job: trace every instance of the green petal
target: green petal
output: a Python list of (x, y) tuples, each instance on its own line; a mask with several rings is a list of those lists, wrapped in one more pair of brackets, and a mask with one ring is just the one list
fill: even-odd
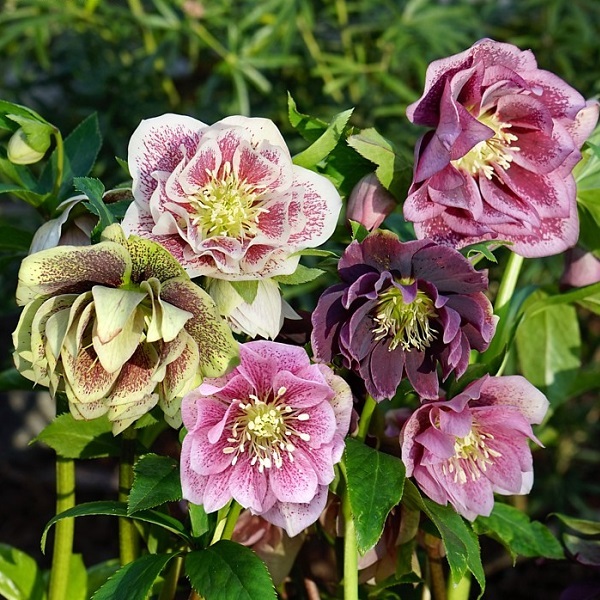
[(214, 302), (208, 294), (188, 278), (173, 278), (163, 283), (161, 296), (163, 300), (192, 313), (193, 317), (186, 323), (185, 328), (195, 341), (199, 351), (199, 367), (203, 376), (208, 377), (218, 377), (239, 363), (239, 354), (238, 345), (225, 321), (219, 315)]
[(17, 369), (23, 376), (30, 380), (35, 382), (35, 377), (32, 366), (33, 357), (31, 347), (32, 323), (38, 310), (43, 303), (45, 299), (36, 299), (25, 306), (21, 314), (16, 328), (12, 335), (13, 344), (15, 348), (13, 355), (14, 362)]
[(104, 344), (108, 343), (123, 331), (138, 306), (146, 297), (146, 293), (103, 287), (105, 286), (94, 286), (92, 290), (95, 306), (97, 335), (100, 342)]
[(158, 394), (150, 394), (135, 402), (130, 403), (109, 408), (108, 415), (109, 420), (113, 422), (113, 426), (112, 431), (113, 435), (117, 435), (142, 416), (154, 408), (158, 401)]
[(159, 244), (150, 240), (132, 235), (127, 240), (128, 249), (131, 257), (132, 265), (132, 273), (131, 277), (133, 282), (138, 283), (148, 280), (153, 277), (157, 278), (161, 283), (171, 278), (178, 277), (187, 276), (183, 268), (171, 253)]
[(17, 290), (17, 303), (22, 306), (39, 296), (51, 296), (70, 293), (79, 293), (89, 290), (95, 284), (117, 287), (128, 282), (131, 271), (131, 259), (126, 249), (115, 242), (104, 242), (86, 247), (61, 246), (36, 253), (25, 258), (21, 265)]
[(152, 303), (152, 316), (147, 333), (147, 338), (148, 342), (152, 342), (160, 340), (167, 342), (174, 340), (183, 328), (185, 324), (193, 315), (189, 312), (176, 307), (171, 304), (162, 302), (160, 295), (161, 287), (159, 280), (155, 278), (151, 279), (141, 284), (139, 288), (143, 290), (150, 296)]

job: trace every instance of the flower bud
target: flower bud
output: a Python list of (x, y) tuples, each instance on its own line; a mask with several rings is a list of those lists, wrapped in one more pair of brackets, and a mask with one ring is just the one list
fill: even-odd
[(10, 162), (19, 165), (24, 165), (33, 164), (40, 161), (44, 157), (45, 153), (37, 150), (32, 147), (29, 142), (23, 128), (19, 128), (12, 136), (8, 142), (7, 155)]
[(370, 173), (362, 178), (353, 189), (348, 200), (346, 212), (347, 219), (358, 222), (370, 231), (380, 226), (386, 217), (394, 210), (396, 203), (394, 198), (383, 186), (379, 181), (375, 173)]
[(579, 246), (565, 251), (565, 267), (560, 280), (561, 286), (568, 287), (581, 287), (593, 284), (600, 281), (600, 261), (592, 252), (588, 252)]

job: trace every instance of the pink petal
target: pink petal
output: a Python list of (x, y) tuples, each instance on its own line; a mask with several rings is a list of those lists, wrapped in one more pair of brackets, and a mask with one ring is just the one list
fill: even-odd
[(301, 454), (294, 454), (294, 462), (285, 459), (281, 468), (271, 468), (269, 472), (270, 487), (279, 502), (307, 503), (312, 501), (318, 490), (318, 483), (317, 476), (313, 468), (306, 458)]
[(294, 407), (303, 408), (314, 407), (322, 404), (325, 400), (330, 399), (333, 395), (331, 388), (324, 380), (318, 381), (312, 381), (295, 375), (286, 371), (282, 371), (277, 374), (273, 381), (273, 389), (278, 390), (283, 387), (286, 389), (284, 396), (289, 405)]
[(183, 441), (182, 445), (180, 462), (181, 468), (180, 474), (181, 480), (183, 498), (199, 505), (203, 504), (204, 500), (204, 493), (208, 478), (199, 474), (192, 469), (190, 463), (190, 451), (192, 444), (192, 437), (186, 436)]
[(331, 442), (336, 431), (336, 427), (335, 414), (331, 405), (327, 402), (323, 402), (306, 408), (303, 412), (309, 415), (309, 419), (305, 421), (299, 421), (296, 425), (297, 431), (310, 435), (310, 440), (301, 444), (303, 448), (306, 445), (313, 448), (317, 448), (322, 445)]
[(267, 476), (265, 472), (261, 473), (258, 468), (258, 464), (251, 466), (247, 456), (237, 462), (232, 471), (229, 488), (234, 499), (244, 508), (250, 508), (253, 512), (260, 513), (263, 509), (263, 501), (265, 497), (267, 489)]
[(230, 480), (232, 473), (231, 469), (227, 469), (220, 473), (211, 475), (207, 477), (206, 486), (204, 493), (203, 504), (205, 511), (209, 513), (219, 510), (225, 506), (232, 498), (230, 487)]
[(223, 452), (225, 447), (235, 445), (228, 443), (225, 439), (221, 439), (216, 443), (211, 444), (205, 431), (197, 431), (192, 434), (191, 446), (189, 455), (191, 467), (199, 474), (205, 476), (212, 475), (229, 470), (232, 459), (232, 455)]

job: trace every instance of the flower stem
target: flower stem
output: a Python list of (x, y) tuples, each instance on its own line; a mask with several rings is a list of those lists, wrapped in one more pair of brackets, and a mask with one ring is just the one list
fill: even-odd
[[(133, 479), (133, 465), (135, 456), (136, 440), (137, 431), (132, 427), (129, 427), (123, 431), (122, 436), (121, 458), (119, 466), (119, 500), (123, 502), (127, 502)], [(139, 549), (139, 539), (133, 521), (127, 518), (119, 518), (119, 549), (121, 566), (134, 561), (137, 558)]]
[(344, 535), (344, 575), (343, 579), (344, 593), (344, 600), (358, 600), (358, 556), (356, 530), (351, 508), (348, 491), (346, 471), (345, 466), (342, 461), (341, 466), (346, 483), (342, 498), (342, 510), (345, 530)]
[(51, 217), (53, 217), (58, 203), (58, 198), (63, 181), (64, 171), (64, 147), (62, 135), (58, 128), (53, 128), (53, 133), (56, 144), (56, 179), (55, 179), (52, 191), (52, 198), (50, 199)]
[(359, 422), (358, 431), (356, 437), (359, 441), (364, 442), (366, 438), (371, 420), (373, 414), (377, 405), (376, 401), (372, 397), (371, 395), (367, 394), (364, 405)]
[(171, 563), (165, 577), (158, 600), (173, 600), (177, 589), (177, 585), (183, 563), (183, 557), (179, 556), (171, 561)]
[(223, 540), (230, 540), (233, 534), (234, 528), (239, 516), (242, 509), (242, 506), (233, 499), (230, 508), (228, 512), (225, 524), (221, 538)]
[(447, 600), (468, 600), (470, 591), (471, 583), (471, 577), (469, 572), (467, 572), (458, 583), (459, 584), (454, 585), (449, 581), (448, 585), (447, 594)]
[[(49, 600), (67, 600), (67, 588), (70, 575), (70, 567), (74, 534), (74, 518), (61, 519), (56, 524), (51, 573), (50, 572)], [(75, 506), (75, 468), (73, 460), (58, 456), (56, 462), (56, 485), (57, 499), (56, 506), (57, 514)]]
[(443, 567), (443, 546), (440, 539), (426, 533), (425, 535), (424, 546), (427, 555), (428, 575), (429, 585), (434, 600), (447, 600), (445, 577)]

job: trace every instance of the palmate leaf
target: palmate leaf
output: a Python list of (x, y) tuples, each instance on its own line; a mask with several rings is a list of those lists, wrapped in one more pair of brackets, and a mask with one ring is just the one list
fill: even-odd
[(188, 532), (181, 522), (170, 516), (160, 512), (152, 510), (141, 510), (132, 515), (128, 515), (126, 503), (113, 501), (98, 501), (78, 505), (62, 512), (52, 518), (46, 525), (41, 540), (41, 548), (44, 553), (45, 551), (46, 540), (49, 529), (56, 523), (66, 518), (85, 516), (104, 515), (119, 517), (128, 517), (132, 519), (141, 521), (158, 526), (181, 538), (187, 543), (191, 544), (191, 539)]
[(473, 525), (474, 531), (480, 535), (485, 534), (495, 539), (504, 546), (514, 559), (519, 555), (527, 557), (544, 557), (554, 559), (565, 558), (561, 545), (546, 526), (539, 522), (530, 520), (528, 516), (515, 508), (506, 504), (496, 502), (492, 514), (488, 517), (478, 517)]
[(405, 477), (405, 467), (400, 459), (373, 449), (354, 439), (349, 438), (346, 443), (345, 455), (346, 459), (346, 470), (349, 500), (356, 529), (358, 550), (363, 554), (377, 543), (383, 531), (386, 519), (391, 509), (400, 502), (403, 492)]
[(201, 596), (210, 600), (273, 600), (277, 598), (271, 578), (265, 565), (251, 549), (228, 540), (222, 540), (204, 550), (194, 551), (186, 555), (185, 566), (185, 572), (193, 587)]
[(178, 556), (178, 554), (149, 554), (143, 556), (119, 569), (92, 595), (92, 600), (112, 600), (119, 598), (130, 600), (145, 600), (154, 582), (170, 560)]
[(144, 509), (152, 508), (171, 501), (181, 500), (182, 494), (179, 473), (178, 462), (171, 458), (154, 454), (146, 454), (139, 459), (134, 466), (134, 479), (128, 501), (128, 511), (130, 515)]

